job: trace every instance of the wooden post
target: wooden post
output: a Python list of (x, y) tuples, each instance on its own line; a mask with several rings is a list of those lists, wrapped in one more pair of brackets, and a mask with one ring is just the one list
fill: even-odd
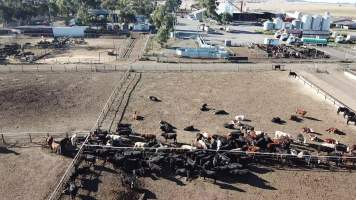
[(30, 133), (27, 135), (29, 135), (30, 143), (32, 143), (32, 138)]
[(1, 135), (3, 143), (4, 144), (6, 144), (4, 137), (4, 135), (2, 133)]

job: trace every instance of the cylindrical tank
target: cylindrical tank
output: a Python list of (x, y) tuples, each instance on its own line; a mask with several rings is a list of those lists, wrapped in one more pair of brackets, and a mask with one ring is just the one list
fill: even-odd
[(232, 41), (230, 40), (225, 40), (225, 46), (227, 47), (231, 47), (232, 45)]
[(356, 41), (356, 35), (347, 35), (346, 40), (347, 41), (349, 42)]
[(312, 28), (312, 20), (313, 20), (312, 16), (308, 15), (303, 15), (302, 20), (302, 29), (305, 30), (311, 30)]
[(276, 18), (273, 20), (274, 26), (275, 24), (275, 29), (279, 30), (280, 29), (281, 29), (283, 24), (283, 20), (280, 18)]
[(286, 22), (282, 24), (282, 29), (292, 29), (292, 24), (290, 23)]
[(312, 26), (312, 30), (319, 31), (321, 30), (322, 22), (322, 17), (319, 15), (314, 15), (313, 17)]
[(330, 20), (331, 20), (330, 16), (326, 15), (325, 15), (322, 20), (322, 28), (321, 26), (322, 31), (329, 31), (330, 29), (330, 24), (331, 24)]
[(269, 30), (273, 30), (274, 28), (274, 23), (268, 20), (269, 21), (264, 22), (263, 25), (263, 29), (267, 31)]
[(294, 18), (300, 20), (302, 16), (302, 13), (297, 11), (295, 11), (294, 16)]
[(301, 21), (296, 19), (297, 20), (293, 20), (292, 23), (294, 29), (301, 29), (302, 23)]

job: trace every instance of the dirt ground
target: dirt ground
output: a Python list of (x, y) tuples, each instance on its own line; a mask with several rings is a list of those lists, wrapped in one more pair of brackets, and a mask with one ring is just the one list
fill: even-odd
[[(152, 133), (159, 134), (159, 120), (166, 120), (178, 128), (178, 141), (190, 143), (196, 134), (181, 130), (186, 126), (193, 125), (202, 131), (213, 133), (225, 134), (229, 131), (223, 128), (223, 124), (238, 114), (244, 114), (258, 130), (263, 130), (272, 133), (277, 130), (288, 132), (295, 135), (305, 126), (313, 128), (317, 132), (321, 134), (321, 138), (335, 138), (344, 143), (351, 144), (356, 143), (355, 126), (346, 126), (342, 117), (336, 115), (336, 110), (318, 97), (311, 96), (311, 92), (296, 80), (288, 79), (287, 72), (249, 73), (182, 73), (178, 74), (170, 73), (145, 73), (132, 98), (123, 122), (132, 123), (135, 131), (142, 133)], [(148, 178), (144, 179), (146, 188), (152, 191), (149, 198), (166, 199), (201, 199), (203, 194), (205, 199), (322, 199), (341, 198), (352, 199), (356, 194), (352, 182), (356, 176), (354, 173), (342, 172), (330, 172), (290, 171), (256, 167), (249, 176), (234, 179), (224, 183), (213, 184), (211, 180), (204, 181), (200, 180), (195, 180), (187, 184), (184, 179), (175, 178), (154, 180)], [(309, 119), (305, 119), (301, 124), (287, 120), (297, 107), (307, 109)], [(199, 109), (204, 102), (211, 107), (218, 109), (223, 109), (231, 114), (227, 116), (216, 116), (212, 112), (202, 113)], [(334, 126), (346, 132), (346, 136), (337, 136), (326, 133), (325, 129)], [(278, 116), (287, 121), (286, 125), (277, 125), (270, 122), (271, 118)], [(144, 117), (144, 121), (132, 121), (130, 117), (135, 110)], [(156, 96), (163, 101), (159, 103), (150, 102), (146, 96), (150, 95)]]
[(6, 150), (0, 147), (0, 189), (1, 199), (6, 200), (39, 199), (45, 199), (53, 189), (66, 169), (71, 159), (56, 155), (46, 150), (42, 150), (41, 147), (33, 147), (13, 148)]
[[(25, 49), (26, 51), (30, 51), (38, 55), (43, 55), (48, 52), (52, 54), (36, 62), (39, 63), (45, 63), (49, 64), (60, 63), (112, 63), (118, 61), (119, 57), (116, 60), (116, 56), (112, 56), (108, 55), (108, 51), (121, 52), (125, 47), (127, 42), (125, 38), (121, 39), (105, 38), (85, 38), (85, 44), (74, 44), (64, 49), (43, 49), (35, 47), (35, 46), (39, 41), (44, 40), (40, 37), (34, 37), (20, 36), (18, 37), (8, 37), (0, 38), (0, 43), (4, 44), (13, 43), (17, 43), (22, 45), (26, 43), (31, 43), (31, 46)], [(43, 38), (48, 41), (52, 41), (54, 38)], [(12, 64), (13, 63), (19, 62), (15, 60), (11, 60)]]
[(38, 132), (43, 132), (47, 131), (54, 132), (61, 132), (81, 130), (88, 130), (92, 128), (98, 116), (116, 84), (120, 79), (122, 73), (91, 73), (12, 73), (0, 75), (0, 122), (1, 132), (23, 132), (27, 131)]

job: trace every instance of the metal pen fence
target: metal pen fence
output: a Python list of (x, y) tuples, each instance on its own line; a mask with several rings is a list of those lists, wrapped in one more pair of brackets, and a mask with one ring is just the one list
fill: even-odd
[[(64, 174), (51, 194), (48, 199), (51, 200), (59, 199), (62, 193), (62, 190), (67, 182), (69, 181), (71, 175), (74, 171), (75, 170), (75, 166), (79, 164), (81, 156), (82, 153), (86, 144), (87, 143), (90, 136), (89, 132), (86, 137), (84, 142), (83, 143), (80, 147), (76, 155), (70, 164), (67, 168)], [(100, 127), (101, 124), (106, 114), (110, 109), (110, 107), (118, 94), (119, 89), (124, 82), (125, 78), (129, 74), (129, 70), (128, 69), (120, 81), (118, 86), (114, 89), (103, 108), (98, 117), (93, 127), (90, 132), (94, 132), (93, 131)]]
[(345, 104), (340, 100), (333, 96), (310, 81), (303, 76), (302, 75), (298, 75), (297, 78), (305, 84), (303, 85), (307, 85), (309, 86), (317, 92), (317, 94), (323, 95), (325, 100), (329, 100), (335, 107), (345, 107), (349, 109), (350, 111), (355, 112), (355, 111)]
[(43, 139), (47, 137), (51, 136), (55, 139), (63, 138), (65, 136), (67, 137), (73, 134), (86, 134), (90, 131), (78, 131), (74, 132), (1, 132), (0, 135), (0, 143), (4, 144), (5, 145), (29, 144), (43, 142)]
[[(134, 70), (140, 72), (191, 72), (195, 71), (210, 72), (255, 72), (272, 71), (274, 65), (279, 65), (283, 66), (283, 70), (312, 69), (316, 67), (310, 67), (310, 65), (301, 64), (267, 63), (260, 63), (256, 64), (252, 63), (221, 63), (217, 64), (207, 63), (202, 64), (196, 63), (157, 63), (149, 62), (145, 63), (143, 62), (139, 63), (135, 61), (125, 63), (117, 64), (51, 64), (29, 65), (0, 65), (0, 73), (24, 72), (114, 72), (119, 71), (124, 72), (128, 70)], [(335, 64), (325, 64), (316, 66), (319, 69), (335, 66)], [(356, 69), (356, 65), (348, 65), (350, 69)]]

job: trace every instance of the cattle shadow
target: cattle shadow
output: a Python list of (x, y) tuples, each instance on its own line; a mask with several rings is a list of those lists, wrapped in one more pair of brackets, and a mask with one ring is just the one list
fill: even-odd
[(314, 121), (318, 121), (321, 122), (322, 120), (312, 117), (309, 117), (307, 116), (303, 118)]
[(0, 154), (9, 154), (20, 155), (20, 153), (18, 153), (15, 151), (11, 150), (6, 147), (2, 146), (0, 146)]
[[(163, 178), (170, 181), (174, 182), (178, 185), (181, 186), (185, 186), (186, 184), (184, 182), (173, 176), (168, 176), (170, 175), (166, 176), (160, 176)], [(183, 177), (182, 177), (180, 178), (185, 178)]]
[(312, 132), (312, 134), (319, 135), (319, 136), (323, 135), (323, 134), (316, 132)]
[(252, 172), (260, 174), (264, 174), (269, 173), (275, 171), (272, 169), (268, 168), (255, 165), (250, 165), (249, 164), (248, 169)]
[(98, 167), (98, 165), (94, 165), (94, 170), (97, 170), (102, 172), (106, 172), (114, 174), (118, 174), (117, 171), (104, 166), (99, 165)]
[(142, 116), (141, 116), (137, 116), (136, 119), (138, 121), (142, 121), (146, 118)]
[(78, 198), (82, 200), (97, 200), (97, 198), (91, 196), (83, 195), (79, 194), (81, 195), (78, 195)]
[(157, 199), (157, 198), (156, 194), (149, 190), (144, 188), (140, 188), (142, 189), (137, 189), (137, 192), (145, 194), (144, 195), (144, 199)]
[(256, 187), (267, 190), (277, 190), (277, 189), (267, 184), (269, 183), (269, 182), (258, 176), (251, 172), (243, 176), (240, 176), (239, 182), (242, 183), (247, 184), (251, 186)]
[(272, 122), (272, 123), (280, 125), (285, 125), (287, 122), (285, 120), (281, 120), (278, 122)]
[(221, 189), (236, 191), (239, 192), (246, 192), (245, 190), (238, 188), (230, 184), (224, 182), (218, 181), (214, 184), (218, 185)]
[(81, 183), (81, 188), (84, 190), (91, 192), (96, 192), (98, 191), (98, 187), (101, 182), (99, 179), (100, 178), (93, 178), (95, 179), (87, 178), (84, 177), (80, 179)]

